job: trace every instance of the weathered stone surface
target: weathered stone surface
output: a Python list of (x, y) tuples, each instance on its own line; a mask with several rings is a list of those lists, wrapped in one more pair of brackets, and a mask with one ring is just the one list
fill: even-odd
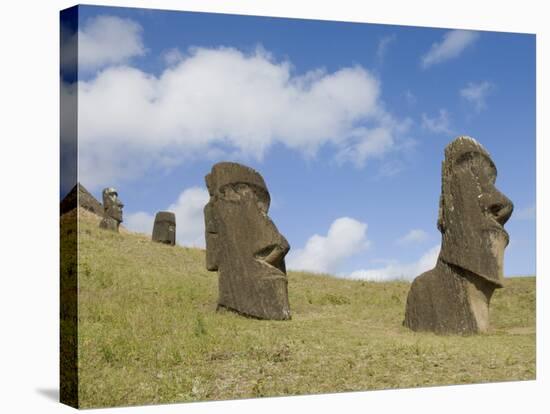
[(173, 246), (175, 245), (176, 227), (176, 220), (174, 212), (162, 211), (156, 214), (155, 218), (153, 231), (152, 236), (152, 240), (158, 242), (166, 244)]
[(442, 246), (435, 268), (419, 276), (413, 281), (407, 300), (404, 325), (416, 331), (432, 331), (438, 333), (469, 334), (488, 331), (489, 326), (489, 302), (495, 289), (503, 287), (503, 260), (504, 250), (510, 239), (503, 227), (513, 212), (513, 203), (495, 187), (497, 170), (487, 151), (473, 138), (460, 136), (445, 148), (445, 159), (442, 166), (442, 191), (439, 210), (438, 227), (442, 234)]
[(73, 188), (65, 197), (62, 201), (60, 205), (60, 216), (70, 211), (79, 206), (98, 215), (103, 216), (103, 208), (100, 202), (93, 197), (93, 195), (89, 193), (85, 187), (78, 182)]
[(264, 319), (284, 320), (291, 318), (288, 297), (288, 284), (284, 258), (290, 248), (286, 239), (281, 235), (268, 215), (270, 196), (263, 178), (255, 170), (236, 163), (223, 162), (216, 164), (206, 178), (210, 199), (204, 210), (206, 246), (206, 266), (208, 270), (219, 272), (219, 290), (218, 307), (226, 308), (248, 316)]
[(118, 232), (120, 224), (123, 221), (122, 216), (122, 212), (123, 204), (118, 197), (117, 191), (113, 188), (105, 188), (102, 193), (103, 199), (103, 204), (104, 210), (103, 215), (103, 219), (100, 223), (99, 227), (101, 228), (110, 230)]

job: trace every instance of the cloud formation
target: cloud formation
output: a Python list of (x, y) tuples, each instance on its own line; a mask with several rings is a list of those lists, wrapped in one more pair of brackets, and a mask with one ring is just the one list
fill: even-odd
[(433, 133), (440, 134), (451, 134), (452, 132), (450, 129), (450, 118), (447, 110), (443, 108), (439, 110), (439, 116), (430, 117), (424, 113), (422, 115), (422, 128), (427, 130)]
[[(371, 158), (379, 157), (398, 148), (395, 140), (408, 129), (409, 120), (399, 121), (385, 110), (380, 98), (381, 86), (378, 79), (361, 66), (346, 67), (331, 73), (318, 68), (301, 75), (294, 74), (290, 61), (275, 61), (268, 52), (259, 47), (249, 55), (233, 48), (193, 48), (182, 54), (175, 50), (168, 51), (164, 58), (170, 63), (158, 77), (128, 65), (110, 66), (97, 73), (92, 79), (78, 82), (79, 112), (80, 177), (92, 188), (139, 176), (150, 168), (170, 168), (194, 157), (213, 159), (222, 155), (240, 159), (252, 158), (260, 160), (272, 145), (279, 143), (308, 157), (313, 157), (322, 145), (334, 145), (337, 160), (361, 167)], [(90, 63), (115, 61), (111, 53), (106, 57), (89, 58)], [(143, 50), (138, 47), (126, 47), (125, 57)]]
[(441, 63), (458, 57), (466, 48), (474, 43), (479, 37), (479, 33), (474, 31), (460, 30), (452, 30), (444, 34), (442, 41), (433, 43), (429, 51), (421, 57), (421, 66), (425, 69), (433, 65)]
[(397, 239), (396, 243), (401, 245), (418, 243), (426, 241), (428, 238), (428, 233), (425, 231), (421, 229), (412, 229), (405, 235)]
[(198, 187), (191, 187), (182, 192), (175, 203), (171, 204), (166, 210), (175, 212), (176, 218), (176, 238), (180, 244), (188, 246), (200, 247), (205, 248), (204, 221), (203, 210), (209, 199), (209, 195), (206, 189)]
[(395, 41), (397, 35), (393, 34), (392, 35), (388, 35), (384, 36), (379, 40), (377, 48), (376, 57), (379, 63), (383, 62), (386, 55), (389, 47), (391, 43)]
[(380, 158), (394, 147), (395, 143), (394, 138), (390, 130), (384, 127), (374, 128), (375, 129), (358, 128), (351, 132), (349, 138), (351, 144), (340, 149), (336, 154), (336, 160), (340, 163), (350, 162), (359, 168), (364, 166), (365, 162), (369, 159), (374, 158)]
[(148, 213), (140, 211), (141, 212), (129, 213), (124, 213), (123, 220), (123, 225), (128, 229), (134, 232), (141, 233), (148, 235), (151, 235), (152, 233), (154, 221), (154, 216)]
[(142, 41), (142, 27), (137, 23), (130, 19), (104, 15), (100, 15), (86, 21), (78, 34), (78, 56), (79, 70), (90, 71), (95, 70), (108, 65), (118, 64), (127, 62), (131, 58), (137, 56), (142, 56), (147, 52)]
[(494, 85), (486, 80), (482, 82), (478, 83), (469, 82), (468, 85), (463, 88), (459, 91), (461, 97), (467, 101), (473, 104), (476, 112), (478, 113), (486, 108), (486, 99), (489, 94), (494, 90)]
[(391, 263), (384, 267), (373, 269), (363, 269), (355, 271), (345, 276), (347, 278), (373, 281), (404, 280), (411, 280), (422, 273), (433, 268), (435, 266), (440, 250), (440, 246), (438, 245), (433, 247), (421, 256), (417, 261), (410, 263), (402, 264), (398, 262)]
[(331, 225), (326, 236), (316, 234), (309, 238), (304, 248), (291, 251), (286, 260), (287, 268), (295, 270), (301, 270), (319, 273), (335, 273), (344, 260), (362, 251), (368, 247), (369, 243), (366, 236), (367, 228), (367, 224), (348, 217), (342, 217), (335, 220)]
[[(183, 191), (175, 202), (168, 206), (165, 210), (174, 212), (176, 217), (176, 239), (179, 244), (185, 246), (205, 248), (203, 208), (208, 201), (209, 197), (207, 190), (199, 187), (191, 187)], [(146, 212), (137, 212), (124, 215), (124, 225), (130, 230), (151, 235), (154, 221), (154, 215)]]
[(180, 50), (177, 48), (172, 48), (167, 50), (162, 53), (162, 57), (164, 61), (168, 66), (177, 64), (178, 63), (182, 61), (184, 57)]

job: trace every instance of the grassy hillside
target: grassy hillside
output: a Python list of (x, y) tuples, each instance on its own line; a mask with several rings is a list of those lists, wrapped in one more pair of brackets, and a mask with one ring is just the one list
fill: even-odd
[(217, 293), (217, 274), (205, 270), (204, 250), (162, 245), (151, 242), (148, 237), (124, 231), (118, 234), (98, 229), (98, 217), (83, 211), (79, 224), (79, 335), (80, 399), (82, 407), (92, 407), (270, 396), (531, 379), (535, 379), (535, 278), (507, 279), (506, 288), (496, 291), (491, 306), (491, 332), (483, 335), (464, 337), (414, 333), (401, 326), (409, 283), (403, 282), (380, 283), (342, 280), (331, 277), (289, 272), (289, 294), (293, 320), (289, 321), (264, 321), (245, 318), (230, 312), (215, 312)]

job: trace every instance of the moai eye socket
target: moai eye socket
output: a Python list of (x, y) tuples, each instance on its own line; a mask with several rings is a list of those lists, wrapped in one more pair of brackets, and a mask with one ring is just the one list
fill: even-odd
[(258, 207), (266, 215), (269, 209), (270, 200), (269, 193), (264, 189), (254, 185), (245, 183), (238, 183), (234, 184), (232, 183), (226, 185), (220, 189), (221, 198), (226, 201), (230, 201), (235, 202), (251, 200), (251, 201), (255, 202)]

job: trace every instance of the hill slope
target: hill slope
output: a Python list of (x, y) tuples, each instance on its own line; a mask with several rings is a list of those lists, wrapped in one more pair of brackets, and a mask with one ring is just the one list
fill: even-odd
[(289, 272), (289, 295), (293, 319), (289, 321), (263, 321), (245, 318), (230, 312), (215, 312), (217, 293), (217, 274), (205, 270), (204, 250), (155, 244), (145, 235), (129, 233), (117, 234), (99, 229), (97, 216), (81, 210), (79, 225), (79, 386), (81, 407), (92, 407), (316, 393), (529, 379), (535, 379), (535, 278), (507, 279), (505, 288), (494, 294), (491, 307), (491, 333), (468, 337), (446, 336), (412, 332), (401, 326), (409, 282), (380, 283), (342, 280), (331, 277)]

